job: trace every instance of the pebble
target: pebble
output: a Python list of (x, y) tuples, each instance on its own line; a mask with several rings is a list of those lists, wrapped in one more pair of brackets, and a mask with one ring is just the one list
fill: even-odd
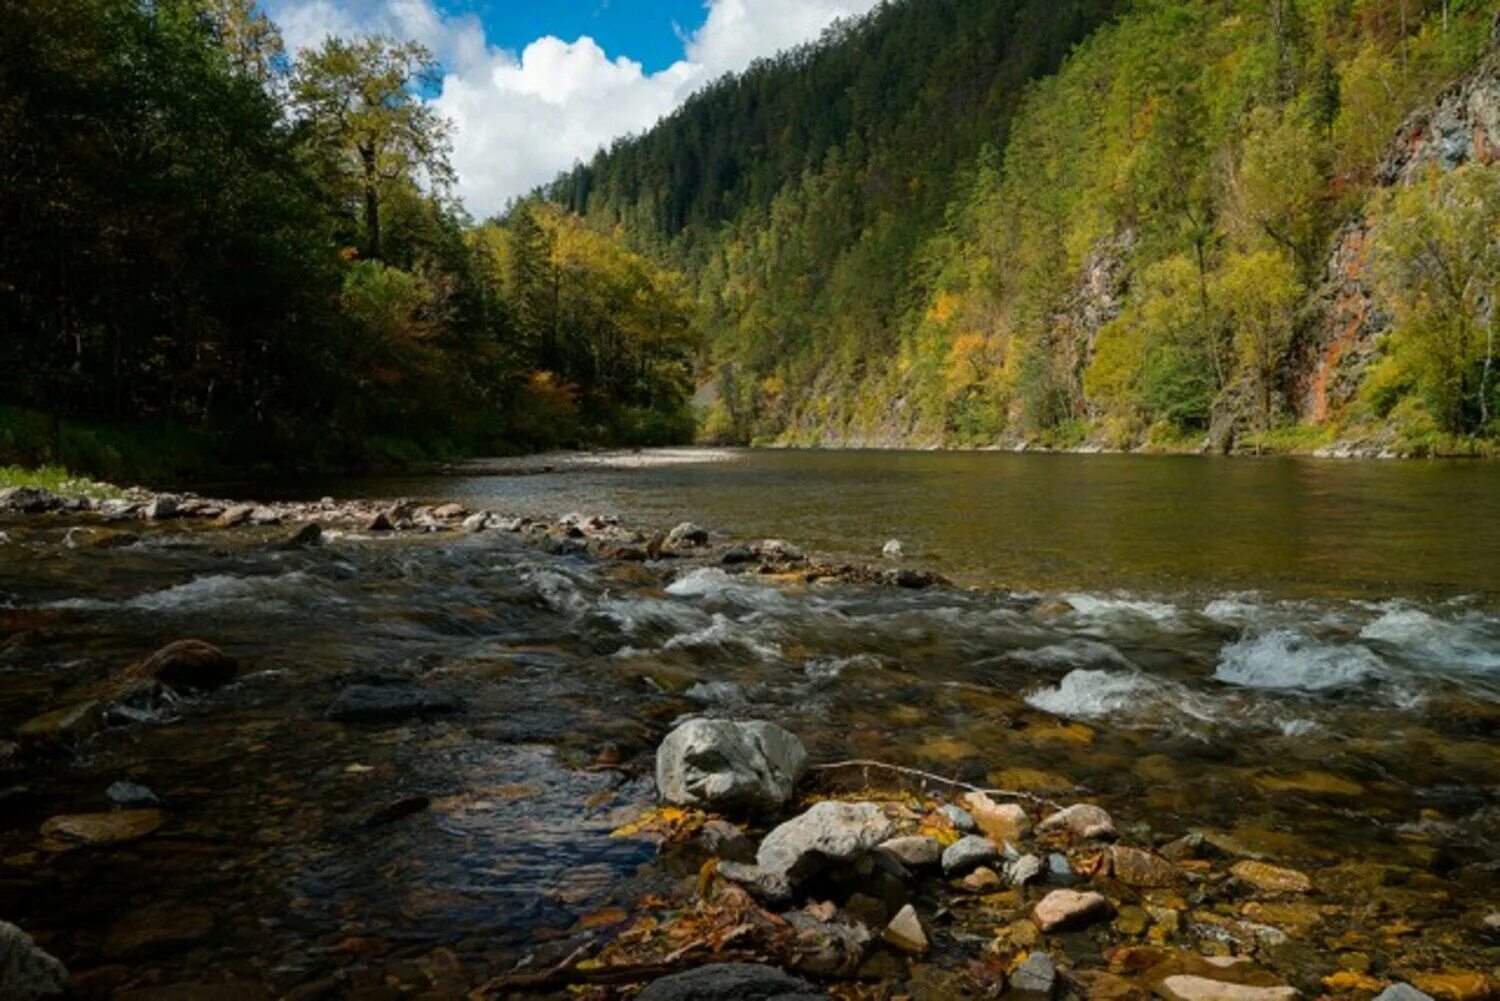
[(1002, 854), (999, 848), (987, 838), (979, 835), (967, 835), (945, 849), (942, 856), (942, 868), (946, 875), (962, 875), (977, 866), (1000, 858)]
[(948, 818), (956, 830), (966, 833), (976, 832), (979, 828), (972, 815), (961, 807), (951, 804), (947, 804), (939, 808), (939, 813)]
[(1230, 871), (1235, 877), (1263, 891), (1275, 893), (1310, 893), (1313, 888), (1311, 881), (1306, 875), (1295, 870), (1275, 866), (1268, 863), (1248, 860), (1235, 864)]
[(900, 559), (903, 555), (903, 546), (900, 540), (892, 539), (886, 542), (882, 548), (882, 556), (887, 559)]
[(1168, 1001), (1294, 1001), (1298, 996), (1297, 989), (1287, 986), (1258, 987), (1227, 983), (1202, 977), (1187, 975), (1174, 975), (1163, 980), (1156, 990), (1157, 994)]
[(1086, 840), (1112, 838), (1116, 836), (1116, 830), (1112, 819), (1106, 810), (1091, 804), (1075, 804), (1045, 818), (1037, 827), (1038, 832), (1061, 830), (1066, 831), (1078, 838)]
[(1110, 904), (1101, 894), (1091, 891), (1056, 890), (1047, 894), (1033, 909), (1033, 920), (1044, 933), (1087, 925), (1108, 915), (1110, 911)]
[(963, 878), (962, 885), (966, 891), (974, 893), (983, 893), (1000, 889), (1004, 884), (999, 874), (989, 867), (980, 865)]
[(1009, 862), (1005, 867), (1004, 875), (1008, 884), (1017, 888), (1021, 888), (1034, 881), (1043, 873), (1043, 863), (1036, 855), (1027, 854)]
[(929, 949), (929, 941), (912, 905), (908, 904), (901, 908), (885, 929), (882, 935), (883, 941), (902, 952), (914, 955), (924, 954)]

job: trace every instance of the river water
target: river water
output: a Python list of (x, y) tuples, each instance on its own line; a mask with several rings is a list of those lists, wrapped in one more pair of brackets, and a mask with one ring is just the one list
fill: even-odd
[[(380, 536), (335, 532), (306, 552), (275, 548), (285, 529), (154, 525), (117, 548), (98, 544), (122, 528), (55, 516), (0, 523), (0, 733), (162, 643), (192, 635), (212, 641), (251, 665), (236, 685), (103, 733), (72, 756), (0, 768), (0, 789), (23, 786), (0, 809), (0, 917), (25, 926), (75, 970), (92, 971), (99, 994), (186, 985), (184, 996), (273, 996), (324, 984), (327, 997), (454, 996), (534, 955), (564, 956), (609, 908), (682, 889), (683, 877), (647, 844), (608, 833), (651, 803), (650, 756), (672, 721), (692, 712), (776, 720), (803, 737), (816, 761), (877, 757), (978, 783), (1104, 803), (1135, 843), (1161, 843), (1193, 830), (1313, 875), (1319, 891), (1311, 911), (1205, 913), (1162, 935), (1186, 949), (1226, 940), (1225, 921), (1250, 921), (1278, 968), (1306, 989), (1352, 953), (1376, 975), (1500, 966), (1500, 939), (1485, 919), (1500, 910), (1500, 466), (971, 454), (693, 452), (598, 459), (506, 462), (474, 475), (292, 486), (286, 492), (403, 495), (552, 517), (573, 509), (661, 527), (686, 518), (735, 537), (783, 536), (815, 550), (875, 558), (885, 539), (902, 539), (908, 564), (935, 567), (965, 586), (920, 591), (765, 580), (700, 562), (616, 566), (551, 554), (509, 533)], [(50, 852), (36, 835), (47, 816), (107, 809), (104, 789), (124, 778), (159, 794), (167, 821), (152, 838), (115, 848)], [(329, 721), (324, 711), (344, 685), (410, 680), (462, 702), (460, 715), (363, 726)], [(129, 949), (122, 934), (154, 907), (210, 910), (209, 928)]]

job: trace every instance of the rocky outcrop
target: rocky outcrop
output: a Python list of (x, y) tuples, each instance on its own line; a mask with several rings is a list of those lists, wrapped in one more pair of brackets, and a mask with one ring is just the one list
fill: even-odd
[(698, 719), (686, 722), (671, 732), (658, 749), (655, 774), (659, 796), (667, 803), (716, 809), (771, 810), (787, 804), (807, 764), (807, 753), (798, 738), (773, 723)]
[[(1379, 236), (1371, 219), (1363, 215), (1348, 222), (1336, 237), (1328, 257), (1324, 277), (1307, 304), (1290, 386), (1292, 407), (1303, 420), (1319, 424), (1337, 416), (1353, 398), (1367, 365), (1373, 358), (1392, 321), (1375, 296), (1370, 276), (1371, 258)], [(1500, 55), (1497, 51), (1402, 125), (1375, 173), (1376, 184), (1383, 188), (1411, 185), (1434, 170), (1451, 171), (1468, 162), (1491, 163), (1500, 158)]]

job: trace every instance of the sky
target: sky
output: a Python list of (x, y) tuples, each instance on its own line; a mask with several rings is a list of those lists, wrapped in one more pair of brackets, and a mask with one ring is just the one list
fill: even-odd
[(261, 0), (266, 11), (278, 22), (290, 50), (316, 45), (328, 35), (386, 34), (427, 44), (443, 65), (443, 83), (429, 101), (454, 124), (453, 164), (458, 176), (457, 192), (476, 219), (502, 211), (508, 201), (549, 180), (619, 136), (641, 132), (680, 105), (692, 92), (725, 73), (742, 70), (754, 60), (817, 37), (834, 19), (866, 13), (880, 0)]

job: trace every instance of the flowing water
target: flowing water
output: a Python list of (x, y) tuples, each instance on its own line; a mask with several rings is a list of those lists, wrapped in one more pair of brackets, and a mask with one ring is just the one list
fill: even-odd
[[(608, 462), (502, 465), (503, 474), (297, 486), (296, 491), (416, 496), (554, 517), (573, 508), (663, 527), (684, 517), (738, 537), (782, 536), (822, 552), (874, 556), (888, 537), (904, 540), (907, 562), (936, 568), (968, 586), (912, 591), (838, 584), (782, 584), (696, 562), (617, 566), (549, 554), (508, 533), (383, 536), (331, 533), (322, 547), (293, 553), (269, 545), (286, 530), (155, 525), (118, 548), (96, 544), (118, 528), (54, 516), (0, 522), (0, 732), (56, 703), (58, 695), (183, 635), (208, 638), (251, 665), (237, 684), (96, 737), (76, 755), (1, 771), (0, 832), (0, 911), (101, 985), (211, 984), (274, 996), (339, 974), (337, 996), (384, 997), (383, 989), (454, 996), (533, 953), (565, 952), (603, 909), (677, 887), (683, 878), (645, 843), (608, 834), (649, 804), (652, 749), (674, 720), (692, 712), (772, 719), (801, 735), (815, 759), (879, 758), (981, 783), (1106, 804), (1134, 842), (1160, 842), (1194, 830), (1315, 875), (1326, 914), (1283, 918), (1302, 976), (1343, 951), (1368, 955), (1374, 972), (1498, 966), (1500, 939), (1485, 919), (1500, 908), (1500, 466), (998, 455), (726, 452)], [(146, 784), (161, 797), (168, 820), (153, 837), (119, 848), (48, 852), (36, 830), (52, 814), (108, 809), (104, 789), (120, 778)], [(345, 684), (413, 679), (464, 704), (456, 717), (363, 725), (330, 722), (324, 711)], [(123, 950), (120, 929), (160, 902), (209, 907), (212, 928), (143, 950)], [(1198, 923), (1172, 940), (1189, 947), (1222, 931)]]

